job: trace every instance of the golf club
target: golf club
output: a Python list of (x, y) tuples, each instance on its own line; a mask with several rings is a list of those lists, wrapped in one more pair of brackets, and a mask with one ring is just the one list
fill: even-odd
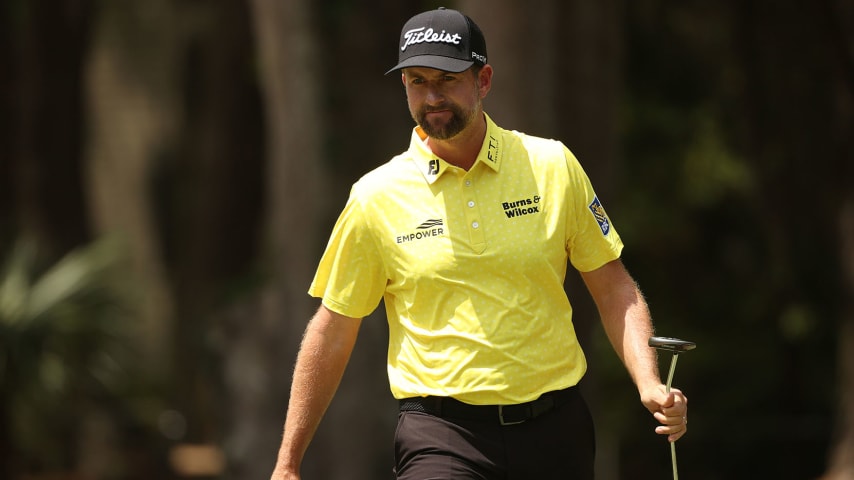
[[(678, 357), (680, 353), (694, 349), (697, 345), (693, 342), (687, 341), (676, 338), (666, 337), (654, 337), (649, 338), (648, 345), (658, 350), (667, 351), (673, 353), (666, 385), (666, 392), (670, 392)], [(672, 466), (673, 476), (674, 480), (678, 480), (678, 475), (675, 446), (675, 442), (671, 442), (670, 445)]]

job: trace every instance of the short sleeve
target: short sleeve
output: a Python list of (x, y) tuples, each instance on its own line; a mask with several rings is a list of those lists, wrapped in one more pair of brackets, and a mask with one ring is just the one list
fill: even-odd
[(322, 299), (324, 305), (337, 313), (354, 318), (364, 318), (376, 309), (384, 293), (388, 278), (385, 272), (383, 258), (370, 229), (370, 220), (364, 211), (353, 187), (349, 198), (334, 227), (325, 251), (321, 259), (313, 281), (309, 289), (309, 294)]
[(567, 254), (573, 267), (582, 272), (592, 271), (615, 259), (619, 258), (623, 247), (621, 239), (605, 211), (602, 201), (597, 196), (587, 175), (574, 155), (564, 146), (564, 152), (569, 172), (568, 190), (566, 196), (568, 207), (567, 212), (569, 216), (566, 223)]

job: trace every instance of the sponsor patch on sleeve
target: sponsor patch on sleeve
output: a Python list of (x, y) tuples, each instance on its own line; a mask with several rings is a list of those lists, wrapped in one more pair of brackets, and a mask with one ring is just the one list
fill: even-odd
[(588, 206), (588, 207), (599, 226), (604, 236), (610, 232), (610, 222), (603, 207), (602, 206), (597, 196), (593, 200)]

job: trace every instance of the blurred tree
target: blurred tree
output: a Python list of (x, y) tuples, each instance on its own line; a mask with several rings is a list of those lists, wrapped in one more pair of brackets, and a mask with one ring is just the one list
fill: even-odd
[(177, 147), (179, 127), (184, 116), (180, 94), (181, 52), (181, 36), (176, 23), (179, 18), (174, 3), (167, 0), (157, 0), (148, 2), (99, 2), (85, 68), (87, 109), (85, 181), (94, 232), (104, 234), (120, 235), (128, 240), (130, 275), (138, 284), (138, 305), (142, 314), (137, 330), (153, 373), (165, 374), (174, 359), (166, 339), (171, 338), (175, 299), (170, 289), (163, 248), (159, 238), (152, 194), (152, 178), (158, 166), (175, 157)]
[[(552, 37), (556, 49), (550, 62), (555, 65), (554, 93), (551, 102), (557, 137), (564, 141), (579, 159), (611, 216), (631, 250), (634, 238), (619, 228), (630, 209), (620, 191), (617, 172), (621, 169), (620, 108), (623, 88), (622, 79), (624, 60), (623, 3), (617, 0), (592, 1), (573, 0), (558, 2), (553, 18)], [(575, 321), (582, 344), (590, 358), (587, 376), (582, 384), (591, 405), (591, 410), (597, 423), (597, 450), (596, 467), (597, 477), (606, 480), (626, 477), (619, 470), (621, 440), (631, 422), (624, 421), (626, 416), (643, 418), (647, 413), (638, 407), (637, 392), (606, 338), (595, 307), (577, 273), (570, 269), (567, 280), (567, 291), (573, 305)], [(633, 274), (636, 266), (630, 257), (626, 257), (626, 266)], [(612, 401), (615, 397), (623, 399), (623, 408), (616, 408)], [(614, 370), (615, 381), (610, 382), (606, 372)], [(636, 278), (643, 289), (645, 278)]]
[(0, 6), (0, 19), (3, 23), (0, 83), (3, 87), (0, 122), (0, 200), (5, 205), (0, 211), (0, 241), (11, 242), (14, 237), (25, 237), (37, 242), (56, 258), (89, 239), (88, 218), (84, 212), (84, 188), (81, 161), (84, 129), (81, 87), (83, 81), (82, 62), (89, 44), (92, 3), (88, 0), (65, 0), (58, 3), (44, 0), (11, 0)]
[(304, 0), (254, 0), (249, 4), (259, 63), (259, 77), (264, 105), (266, 149), (266, 183), (263, 190), (266, 207), (263, 235), (258, 250), (266, 280), (255, 304), (233, 311), (228, 326), (228, 340), (225, 345), (225, 373), (230, 405), (229, 441), (230, 475), (236, 478), (263, 478), (271, 473), (280, 438), (288, 392), (291, 367), (305, 322), (313, 313), (313, 303), (304, 292), (314, 266), (316, 244), (320, 241), (314, 228), (326, 196), (321, 181), (321, 106), (319, 102), (318, 69), (320, 58), (311, 3)]
[[(848, 233), (851, 220), (850, 201), (854, 187), (854, 74), (854, 7), (848, 2), (826, 1), (818, 2), (739, 2), (735, 8), (740, 18), (735, 29), (739, 44), (737, 57), (744, 76), (740, 114), (745, 119), (743, 147), (758, 174), (752, 202), (757, 206), (757, 221), (767, 249), (770, 318), (777, 322), (787, 358), (784, 368), (793, 373), (800, 369), (814, 376), (835, 362), (836, 377), (825, 374), (819, 377), (829, 384), (836, 383), (836, 440), (826, 478), (839, 479), (854, 477), (854, 404), (851, 400), (854, 380), (849, 351), (854, 343), (851, 303), (852, 282)], [(795, 381), (790, 377), (780, 392), (781, 411), (797, 417), (817, 407), (833, 411), (834, 403), (830, 395), (817, 404), (811, 384), (805, 377)], [(812, 339), (824, 330), (828, 339), (837, 338), (836, 349), (812, 344)], [(792, 427), (795, 436), (806, 433)], [(817, 319), (825, 319), (820, 330)]]
[(89, 67), (90, 114), (89, 171), (92, 195), (91, 204), (99, 230), (124, 234), (132, 247), (131, 276), (138, 281), (140, 306), (147, 314), (141, 334), (151, 360), (150, 367), (174, 382), (174, 407), (187, 417), (188, 430), (183, 440), (208, 443), (219, 437), (216, 399), (221, 393), (212, 312), (226, 305), (245, 288), (260, 227), (262, 140), (260, 105), (252, 62), (248, 9), (243, 1), (225, 1), (208, 4), (164, 2), (101, 5)]
[[(155, 475), (157, 462), (133, 465), (128, 452), (143, 442), (152, 459), (160, 453), (145, 432), (144, 419), (128, 404), (153, 391), (142, 373), (127, 365), (146, 365), (137, 358), (128, 359), (133, 347), (115, 337), (128, 325), (129, 311), (115, 311), (120, 307), (112, 297), (126, 285), (112, 276), (105, 278), (102, 271), (112, 259), (120, 263), (109, 268), (120, 268), (123, 257), (115, 258), (115, 251), (99, 243), (84, 250), (69, 252), (99, 235), (93, 231), (87, 206), (84, 160), (87, 128), (85, 100), (86, 66), (97, 2), (74, 0), (55, 2), (13, 0), (0, 7), (3, 41), (0, 49), (3, 90), (0, 106), (0, 192), (0, 251), (9, 258), (3, 292), (5, 310), (3, 314), (3, 376), (2, 415), (7, 420), (0, 429), (7, 440), (0, 449), (0, 462), (13, 479), (22, 474), (61, 469), (104, 478), (127, 474), (129, 468), (142, 476)], [(15, 238), (21, 239), (17, 247), (10, 246)]]
[(825, 480), (840, 480), (854, 478), (854, 180), (854, 103), (854, 3), (842, 1), (822, 0), (816, 7), (832, 65), (831, 70), (834, 74), (831, 86), (830, 132), (831, 154), (835, 160), (827, 173), (839, 179), (834, 184), (837, 190), (836, 209), (838, 220), (840, 271), (841, 294), (838, 340), (836, 345), (838, 372), (836, 378), (837, 391), (836, 414), (837, 419)]
[[(731, 2), (713, 7), (705, 2), (634, 2), (627, 10), (626, 161), (623, 180), (644, 188), (624, 189), (636, 207), (627, 227), (640, 241), (629, 255), (643, 255), (642, 274), (661, 328), (677, 327), (703, 346), (691, 358), (695, 376), (683, 378), (695, 411), (692, 431), (680, 453), (689, 473), (738, 475), (798, 478), (817, 477), (823, 469), (832, 425), (833, 398), (826, 386), (835, 383), (834, 370), (847, 371), (832, 344), (851, 341), (846, 332), (845, 292), (851, 290), (841, 282), (838, 218), (844, 218), (844, 200), (851, 190), (851, 109), (850, 55), (839, 48), (852, 43), (832, 41), (843, 30), (833, 24), (852, 17), (841, 8), (843, 2)], [(649, 463), (650, 453), (639, 447), (622, 462), (631, 472)], [(728, 432), (720, 426), (748, 411), (754, 428)], [(714, 466), (709, 466), (708, 452), (716, 452)], [(842, 445), (843, 457), (853, 450)], [(758, 457), (775, 459), (757, 463)]]
[(224, 0), (216, 2), (187, 3), (176, 13), (181, 20), (180, 96), (184, 111), (175, 154), (157, 162), (152, 180), (159, 241), (162, 246), (174, 302), (173, 336), (170, 345), (175, 361), (170, 371), (174, 384), (174, 404), (186, 418), (188, 429), (182, 441), (220, 445), (223, 441), (228, 404), (222, 372), (228, 328), (221, 324), (223, 310), (241, 302), (259, 286), (256, 258), (263, 227), (264, 201), (264, 123), (248, 3), (242, 0)]
[[(836, 403), (837, 415), (834, 443), (830, 452), (827, 472), (823, 479), (828, 480), (842, 480), (854, 478), (854, 190), (849, 188), (840, 212), (840, 227), (841, 239), (840, 246), (843, 271), (843, 279), (845, 287), (842, 293), (844, 300), (837, 346), (838, 356), (837, 392), (838, 398)], [(854, 157), (849, 161), (854, 162)]]
[(98, 231), (124, 235), (130, 246), (129, 278), (136, 283), (137, 303), (143, 317), (137, 329), (147, 360), (146, 367), (170, 389), (159, 405), (161, 410), (148, 413), (155, 418), (173, 418), (174, 426), (165, 425), (162, 432), (172, 441), (219, 445), (223, 440), (226, 405), (221, 370), (226, 326), (217, 324), (220, 312), (253, 287), (255, 249), (261, 232), (263, 143), (261, 108), (253, 59), (248, 6), (244, 1), (235, 0), (208, 3), (186, 2), (100, 3), (87, 70), (90, 128), (87, 154), (90, 204)]
[(841, 480), (854, 478), (854, 189), (849, 189), (840, 213), (840, 229), (842, 238), (840, 244), (845, 286), (842, 316), (837, 346), (838, 354), (838, 373), (837, 377), (838, 399), (836, 404), (838, 420), (836, 424), (834, 443), (830, 453), (828, 470), (824, 480)]

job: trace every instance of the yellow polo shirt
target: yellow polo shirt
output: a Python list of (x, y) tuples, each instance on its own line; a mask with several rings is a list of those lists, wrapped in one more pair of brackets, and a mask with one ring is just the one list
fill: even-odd
[(408, 150), (355, 182), (349, 199), (336, 224), (309, 291), (333, 311), (351, 317), (366, 317), (384, 299), (389, 326), (388, 374), (394, 398), (429, 395), (450, 396), (471, 404), (513, 404), (533, 400), (543, 393), (577, 384), (587, 367), (572, 324), (572, 310), (563, 288), (568, 259), (578, 271), (591, 271), (619, 257), (623, 246), (576, 158), (562, 143), (499, 128), (487, 115), (487, 132), (478, 159), (469, 172), (451, 165), (434, 155), (424, 143), (424, 133), (416, 127)]

